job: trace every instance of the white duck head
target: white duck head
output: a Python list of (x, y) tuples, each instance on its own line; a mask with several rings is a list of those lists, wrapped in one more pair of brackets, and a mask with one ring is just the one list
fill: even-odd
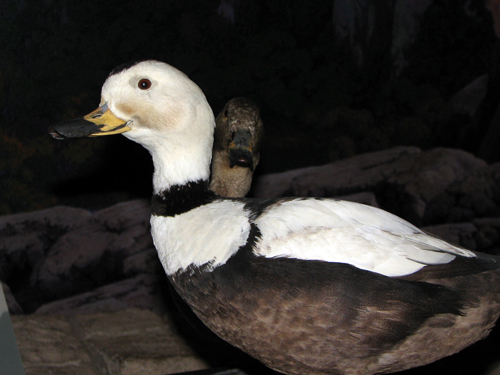
[(163, 62), (149, 60), (119, 67), (112, 71), (102, 87), (100, 108), (79, 119), (67, 121), (51, 127), (48, 132), (55, 138), (60, 139), (77, 137), (109, 135), (122, 133), (128, 138), (142, 145), (151, 153), (155, 167), (153, 182), (155, 193), (165, 190), (174, 185), (182, 185), (190, 181), (205, 180), (209, 178), (215, 120), (211, 109), (201, 89), (182, 72)]

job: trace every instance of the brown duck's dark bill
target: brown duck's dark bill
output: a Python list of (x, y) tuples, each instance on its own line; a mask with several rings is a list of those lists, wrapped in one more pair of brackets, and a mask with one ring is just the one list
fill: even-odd
[(228, 150), (230, 162), (230, 167), (232, 168), (237, 165), (243, 167), (248, 168), (253, 172), (254, 164), (252, 150), (252, 136), (249, 130), (238, 130), (234, 133), (232, 141), (229, 145)]
[(253, 172), (254, 167), (253, 162), (253, 156), (249, 149), (243, 148), (231, 148), (229, 151), (230, 167), (238, 166), (248, 168)]
[(49, 127), (48, 131), (52, 138), (60, 140), (63, 140), (67, 138), (72, 138), (87, 137), (100, 131), (100, 127), (94, 123), (87, 121), (81, 117), (77, 119), (69, 120), (53, 126)]

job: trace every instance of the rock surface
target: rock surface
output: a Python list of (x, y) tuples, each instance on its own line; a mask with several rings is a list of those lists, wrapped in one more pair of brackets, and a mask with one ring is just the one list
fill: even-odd
[(151, 310), (159, 314), (164, 313), (166, 309), (165, 305), (165, 301), (161, 292), (161, 285), (167, 282), (166, 278), (161, 275), (155, 275), (141, 274), (130, 278), (100, 287), (91, 291), (75, 295), (48, 303), (41, 306), (35, 312), (39, 314), (56, 314), (65, 315), (84, 314), (102, 312), (113, 312), (132, 307)]
[(0, 217), (0, 280), (6, 280), (18, 302), (26, 312), (31, 312), (44, 303), (94, 289), (95, 288), (140, 273), (155, 273), (155, 268), (147, 269), (150, 265), (148, 261), (156, 263), (151, 254), (156, 257), (149, 230), (149, 205), (147, 201), (139, 200), (123, 203), (92, 213), (84, 210), (67, 207), (57, 207), (37, 212)]
[[(123, 203), (95, 212), (67, 207), (56, 207), (40, 211), (0, 217), (0, 279), (5, 290), (27, 375), (103, 374), (107, 375), (142, 374), (166, 374), (218, 366), (240, 367), (245, 364), (248, 375), (272, 374), (238, 352), (213, 339), (196, 321), (188, 324), (176, 308), (149, 232), (149, 201), (138, 200)], [(451, 149), (438, 149), (423, 151), (413, 147), (400, 147), (394, 149), (363, 155), (331, 164), (262, 176), (256, 182), (253, 194), (262, 197), (277, 197), (289, 195), (334, 197), (379, 206), (419, 225), (423, 223), (425, 230), (467, 248), (500, 255), (500, 164), (489, 165), (465, 152)], [(494, 362), (500, 362), (500, 336), (495, 330), (486, 341), (474, 345), (483, 357), (481, 374), (494, 374)], [(450, 361), (457, 363), (462, 372), (454, 370), (455, 375), (470, 373), (466, 364), (478, 354), (465, 351), (458, 360), (455, 355)], [(442, 360), (435, 365), (425, 367), (426, 374), (448, 373), (442, 369), (447, 360)]]
[(256, 182), (255, 197), (311, 196), (334, 197), (363, 192), (372, 192), (381, 208), (394, 213), (417, 225), (421, 224), (428, 202), (443, 192), (451, 184), (467, 175), (487, 166), (485, 162), (464, 151), (440, 148), (426, 151), (413, 147), (399, 147), (388, 150), (360, 155), (349, 159), (317, 167), (311, 167), (262, 176)]
[(477, 217), (494, 216), (500, 216), (499, 208), (500, 200), (500, 163), (495, 163), (484, 167), (470, 173), (447, 186), (441, 193), (437, 195), (429, 202), (424, 217), (425, 223), (448, 222), (458, 222), (469, 221)]
[(91, 375), (104, 374), (114, 375), (165, 374), (203, 369), (208, 367), (207, 363), (197, 356), (184, 339), (179, 335), (172, 320), (166, 320), (148, 310), (125, 309), (110, 313), (98, 313), (79, 315), (17, 315), (12, 317), (15, 332), (27, 375), (39, 375), (50, 374), (54, 375), (79, 374)]

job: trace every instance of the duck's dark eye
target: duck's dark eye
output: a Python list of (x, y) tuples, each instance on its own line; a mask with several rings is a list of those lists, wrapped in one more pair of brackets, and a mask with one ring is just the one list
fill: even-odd
[(150, 88), (151, 86), (151, 81), (148, 79), (144, 79), (146, 78), (139, 80), (138, 85), (139, 89), (144, 90), (146, 90)]

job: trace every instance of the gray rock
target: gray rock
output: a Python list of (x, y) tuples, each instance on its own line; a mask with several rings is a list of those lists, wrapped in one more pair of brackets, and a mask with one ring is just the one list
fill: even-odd
[(475, 238), (477, 234), (477, 229), (475, 225), (471, 223), (459, 223), (455, 224), (445, 224), (432, 226), (428, 226), (423, 228), (425, 231), (433, 234), (453, 244), (458, 245), (471, 250), (476, 250), (477, 246), (476, 243)]
[(19, 304), (25, 311), (29, 311), (32, 305), (36, 305), (38, 297), (37, 288), (30, 284), (30, 277), (43, 261), (54, 243), (63, 235), (79, 227), (92, 216), (88, 211), (69, 207), (59, 206), (52, 208), (33, 212), (11, 215), (0, 217), (0, 280), (9, 285), (14, 296)]
[(485, 166), (459, 178), (447, 187), (444, 191), (433, 198), (426, 207), (426, 211), (424, 217), (424, 222), (428, 224), (448, 222), (457, 222), (470, 221), (475, 218), (495, 215), (499, 213), (497, 208), (500, 203), (500, 163)]
[(37, 314), (13, 317), (13, 324), (24, 365), (28, 375), (43, 375), (47, 374), (58, 375), (76, 374), (93, 375), (101, 374), (108, 375), (156, 375), (204, 369), (208, 367), (205, 361), (198, 357), (178, 332), (172, 320), (167, 316), (163, 318), (148, 310), (126, 309), (117, 312), (67, 316)]
[(428, 202), (441, 193), (452, 183), (470, 173), (486, 166), (485, 162), (464, 151), (440, 148), (422, 152), (416, 147), (398, 147), (393, 149), (366, 154), (322, 166), (299, 169), (286, 172), (261, 176), (256, 182), (255, 197), (307, 196), (332, 197), (363, 192), (375, 193), (376, 199), (382, 208), (394, 213), (416, 224), (420, 224)]
[(36, 314), (53, 314), (66, 315), (85, 314), (103, 312), (113, 312), (132, 307), (154, 311), (158, 313), (164, 313), (166, 309), (164, 296), (162, 295), (160, 283), (167, 283), (166, 278), (160, 276), (148, 274), (142, 274), (131, 278), (100, 287), (92, 291), (79, 294), (52, 302), (43, 305), (36, 310)]
[[(165, 374), (206, 368), (207, 364), (197, 356), (178, 332), (174, 323), (170, 300), (165, 299), (166, 280), (149, 233), (149, 203), (141, 200), (122, 203), (93, 213), (84, 210), (61, 207), (30, 213), (0, 217), (0, 279), (8, 284), (12, 279), (11, 290), (5, 287), (10, 311), (16, 314), (37, 310), (37, 314), (12, 316), (27, 375), (106, 374)], [(482, 161), (465, 152), (448, 149), (420, 150), (414, 147), (400, 147), (393, 149), (359, 156), (323, 166), (300, 169), (278, 174), (262, 176), (256, 184), (256, 195), (261, 197), (298, 196), (328, 196), (382, 207), (418, 224), (424, 214), (434, 211), (441, 221), (432, 221), (443, 225), (428, 226), (424, 229), (463, 247), (500, 254), (500, 218), (483, 216), (496, 214), (500, 199), (500, 164), (488, 166)], [(470, 221), (443, 224), (451, 218)]]
[(52, 244), (63, 234), (77, 227), (90, 217), (90, 213), (85, 210), (69, 207), (59, 206), (53, 208), (32, 212), (4, 216), (0, 217), (0, 280), (7, 281), (13, 274), (21, 272), (29, 272), (42, 260)]
[(51, 208), (32, 212), (1, 216), (0, 219), (0, 232), (3, 236), (30, 232), (34, 230), (47, 230), (47, 228), (58, 229), (64, 231), (74, 228), (80, 224), (84, 220), (88, 219), (91, 214), (87, 210), (63, 206), (58, 206)]
[(139, 253), (130, 256), (124, 259), (123, 266), (123, 272), (126, 276), (130, 276), (139, 274), (143, 273), (148, 274), (160, 274), (164, 272), (161, 264), (159, 260), (157, 252), (155, 248), (151, 247)]
[[(147, 267), (153, 264), (144, 258), (142, 263), (134, 263), (131, 257), (153, 249), (149, 220), (150, 214), (149, 203), (143, 199), (119, 204), (93, 213), (85, 210), (66, 207), (57, 207), (40, 211), (0, 217), (0, 280), (9, 285), (15, 298), (24, 311), (31, 312), (43, 303), (94, 289), (100, 286), (135, 275), (143, 271), (142, 267)], [(123, 265), (127, 261), (126, 272)]]
[(81, 315), (72, 320), (78, 336), (97, 351), (111, 360), (115, 365), (120, 363), (125, 358), (134, 358), (139, 359), (193, 356), (194, 352), (178, 332), (173, 320), (168, 316), (161, 317), (151, 311), (132, 308), (109, 314), (103, 313)]
[(76, 337), (71, 323), (61, 317), (55, 316), (18, 315), (11, 317), (18, 345), (27, 375), (68, 375), (72, 374), (95, 375), (102, 374), (95, 365), (92, 357), (80, 340)]
[(485, 375), (500, 375), (500, 362), (498, 362), (496, 363), (490, 367), (490, 368), (486, 373)]
[(477, 233), (475, 237), (477, 245), (477, 250), (500, 255), (500, 218), (480, 218), (473, 221), (474, 224), (477, 229)]
[(398, 147), (389, 150), (368, 154), (363, 154), (344, 160), (320, 166), (310, 167), (292, 170), (280, 173), (270, 174), (260, 176), (255, 183), (254, 191), (255, 197), (270, 198), (288, 196), (324, 196), (330, 193), (337, 196), (350, 194), (365, 190), (372, 181), (381, 178), (377, 173), (376, 169), (393, 162), (407, 155), (414, 155), (422, 152), (416, 147)]
[(362, 193), (357, 193), (353, 194), (334, 197), (335, 199), (354, 202), (360, 203), (368, 205), (375, 207), (379, 207), (375, 194), (374, 194), (370, 192), (360, 192)]
[(471, 250), (475, 250), (496, 255), (500, 255), (500, 218), (483, 218), (476, 219), (471, 222), (444, 224), (424, 227), (423, 229), (428, 232), (434, 234), (447, 241)]
[(153, 247), (150, 231), (149, 220), (150, 214), (148, 202), (141, 200), (121, 203), (95, 213), (82, 225), (78, 228), (61, 236), (51, 248), (39, 266), (31, 276), (31, 285), (35, 285), (47, 299), (63, 298), (70, 295), (90, 290), (97, 287), (124, 277), (123, 266), (124, 260), (128, 257), (142, 252)]

